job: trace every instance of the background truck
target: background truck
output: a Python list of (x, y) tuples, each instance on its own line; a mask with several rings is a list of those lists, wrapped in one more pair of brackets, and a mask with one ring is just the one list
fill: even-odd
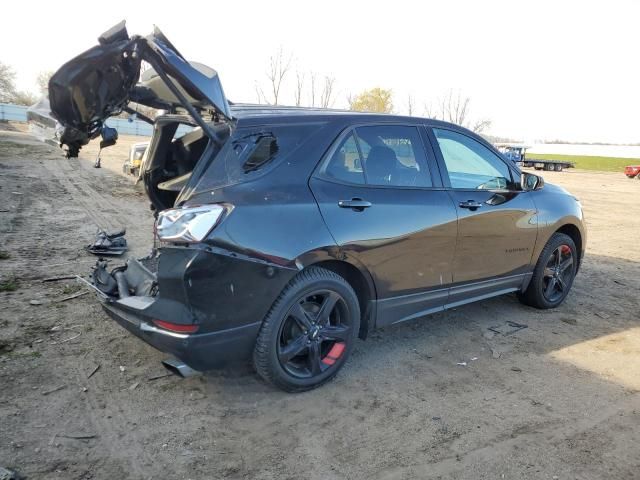
[(526, 151), (529, 147), (524, 145), (506, 144), (496, 144), (496, 146), (503, 155), (504, 157), (520, 166), (533, 168), (537, 170), (554, 171), (561, 171), (567, 168), (575, 168), (574, 162), (540, 159), (526, 159)]

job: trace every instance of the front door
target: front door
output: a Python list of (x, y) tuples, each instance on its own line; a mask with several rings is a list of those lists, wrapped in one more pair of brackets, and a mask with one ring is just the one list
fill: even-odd
[(537, 212), (530, 193), (519, 189), (519, 180), (503, 159), (490, 148), (474, 138), (452, 129), (434, 128), (432, 137), (434, 141), (444, 175), (452, 199), (456, 207), (458, 216), (458, 236), (453, 271), (453, 286), (449, 303), (454, 304), (459, 301), (519, 288), (526, 274), (531, 271), (531, 260), (537, 236)]
[(447, 300), (449, 286), (452, 280), (452, 269), (457, 227), (456, 209), (435, 171), (435, 159), (428, 158), (419, 127), (404, 125), (376, 125), (358, 127), (344, 133), (330, 152), (310, 184), (328, 228), (345, 254), (368, 269), (374, 278), (378, 299), (377, 326), (386, 325), (442, 309)]

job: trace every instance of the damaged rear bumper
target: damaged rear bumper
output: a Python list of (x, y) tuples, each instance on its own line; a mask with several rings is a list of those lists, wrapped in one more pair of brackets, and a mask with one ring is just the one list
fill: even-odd
[(222, 367), (227, 364), (250, 359), (262, 321), (278, 295), (296, 271), (292, 269), (217, 249), (207, 248), (163, 247), (157, 259), (157, 270), (131, 258), (124, 267), (117, 267), (108, 273), (104, 264), (98, 262), (93, 276), (95, 289), (99, 291), (103, 308), (117, 323), (158, 350), (173, 355), (194, 370), (204, 370)]
[(214, 332), (189, 334), (174, 332), (159, 328), (154, 325), (152, 319), (145, 310), (152, 306), (153, 299), (148, 307), (140, 308), (143, 304), (148, 302), (151, 297), (129, 297), (121, 300), (115, 301), (106, 300), (102, 302), (103, 307), (109, 316), (130, 332), (152, 346), (161, 351), (175, 356), (193, 369), (201, 371), (225, 366), (227, 364), (248, 359), (251, 355), (261, 322)]

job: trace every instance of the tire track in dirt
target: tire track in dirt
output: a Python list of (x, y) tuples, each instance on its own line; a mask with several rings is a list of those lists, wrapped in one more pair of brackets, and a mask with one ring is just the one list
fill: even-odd
[(528, 424), (524, 430), (512, 432), (506, 439), (504, 435), (496, 438), (482, 446), (435, 462), (429, 462), (402, 467), (392, 467), (380, 472), (380, 478), (386, 480), (414, 478), (425, 472), (429, 472), (429, 477), (449, 476), (454, 472), (463, 472), (472, 467), (477, 466), (490, 459), (495, 462), (496, 452), (502, 452), (506, 457), (520, 446), (524, 445), (530, 448), (543, 444), (549, 444), (556, 445), (565, 440), (587, 432), (608, 421), (622, 412), (632, 413), (636, 411), (640, 397), (639, 393), (633, 393), (625, 400), (602, 410), (599, 415), (593, 416), (582, 420), (562, 423), (558, 425), (559, 420), (552, 420), (537, 424)]
[[(106, 448), (111, 456), (126, 462), (134, 478), (145, 478), (149, 476), (149, 466), (153, 464), (153, 459), (142, 446), (142, 440), (130, 426), (132, 422), (128, 415), (129, 407), (116, 394), (105, 398), (99, 392), (112, 392), (114, 388), (113, 382), (103, 379), (104, 375), (94, 375), (92, 379), (92, 386), (83, 398), (90, 410), (98, 413), (90, 416), (91, 425), (98, 434), (99, 448)], [(137, 203), (133, 209), (124, 202), (109, 196), (108, 198), (91, 185), (96, 172), (80, 167), (81, 161), (76, 165), (67, 160), (45, 162), (45, 168), (67, 191), (71, 197), (70, 202), (79, 204), (88, 220), (93, 221), (98, 228), (115, 229), (128, 225), (140, 223), (139, 213), (140, 207)], [(88, 383), (83, 363), (73, 363), (73, 377), (79, 385)], [(103, 175), (103, 185), (107, 188), (115, 182), (109, 174)], [(127, 432), (125, 441), (122, 436), (123, 432)]]

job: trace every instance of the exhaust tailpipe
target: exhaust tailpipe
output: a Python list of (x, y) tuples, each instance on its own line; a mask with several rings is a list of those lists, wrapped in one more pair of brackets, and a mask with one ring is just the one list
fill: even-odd
[(164, 367), (169, 371), (174, 374), (182, 378), (186, 378), (195, 375), (199, 373), (198, 371), (194, 370), (181, 361), (176, 359), (166, 359), (161, 362)]

